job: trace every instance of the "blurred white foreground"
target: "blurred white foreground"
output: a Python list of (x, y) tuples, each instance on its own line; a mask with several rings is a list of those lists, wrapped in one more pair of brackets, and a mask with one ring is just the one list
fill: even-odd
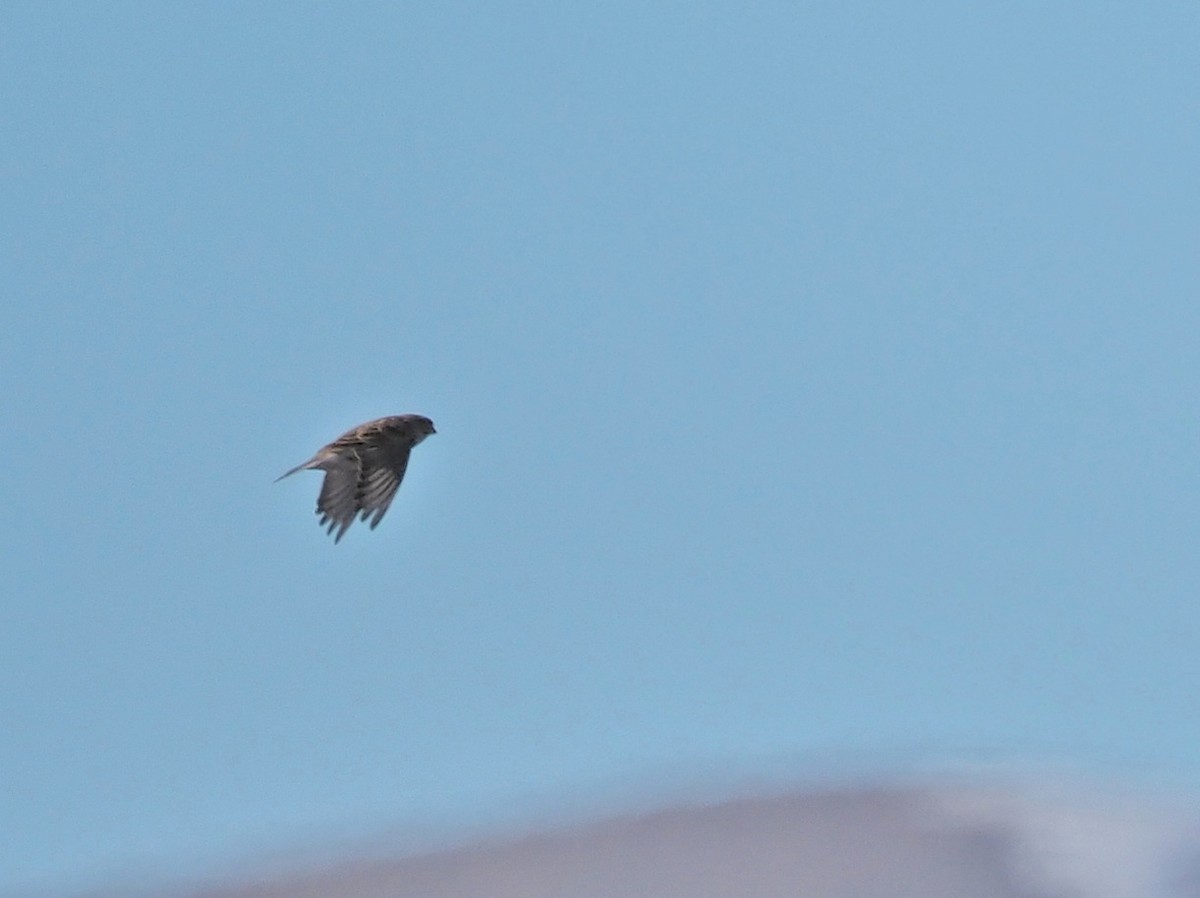
[(1013, 786), (924, 785), (799, 791), (615, 817), (599, 822), (458, 846), (433, 853), (392, 860), (347, 860), (334, 865), (183, 893), (198, 898), (598, 898), (948, 898), (1200, 898), (1200, 833), (1195, 818), (1158, 805), (1101, 795)]

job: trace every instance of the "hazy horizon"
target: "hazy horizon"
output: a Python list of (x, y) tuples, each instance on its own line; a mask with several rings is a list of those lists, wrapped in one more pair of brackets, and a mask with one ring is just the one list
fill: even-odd
[(1053, 898), (1068, 894), (1084, 898), (1196, 898), (1200, 891), (1200, 806), (1181, 798), (1135, 792), (1059, 775), (1020, 778), (966, 774), (833, 782), (781, 790), (695, 791), (691, 798), (604, 813), (576, 813), (552, 822), (500, 825), (454, 836), (425, 837), (420, 848), (414, 834), (318, 845), (236, 865), (217, 866), (193, 877), (128, 878), (123, 888), (87, 893), (92, 896), (154, 894), (182, 898), (437, 898), (600, 898), (745, 895), (757, 898), (872, 898)]

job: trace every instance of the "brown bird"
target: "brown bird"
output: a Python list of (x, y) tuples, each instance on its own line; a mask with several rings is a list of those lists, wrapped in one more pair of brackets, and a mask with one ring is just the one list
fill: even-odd
[(315, 469), (325, 471), (325, 478), (318, 498), (316, 512), (320, 517), (320, 523), (330, 534), (336, 529), (335, 543), (339, 542), (359, 513), (364, 521), (371, 517), (370, 528), (375, 529), (387, 511), (403, 479), (412, 448), (436, 431), (431, 419), (418, 415), (407, 414), (376, 419), (353, 428), (319, 450), (312, 458), (281, 475), (276, 482), (300, 470)]

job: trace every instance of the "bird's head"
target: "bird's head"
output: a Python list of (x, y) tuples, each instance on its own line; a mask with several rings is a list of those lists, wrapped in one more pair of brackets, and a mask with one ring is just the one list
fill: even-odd
[(418, 415), (414, 415), (411, 422), (415, 438), (415, 442), (419, 443), (428, 436), (437, 432), (431, 419)]

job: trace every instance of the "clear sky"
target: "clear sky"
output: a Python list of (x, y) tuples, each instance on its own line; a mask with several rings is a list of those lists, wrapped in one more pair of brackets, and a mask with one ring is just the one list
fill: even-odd
[[(885, 767), (924, 757), (1030, 758), (1200, 788), (1200, 512), (1197, 507), (1200, 298), (1200, 13), (1194, 3), (688, 3), (357, 4), (7, 3), (0, 12), (2, 496), (0, 642), (0, 892), (103, 881), (149, 865), (173, 870), (328, 831), (492, 818), (520, 805), (682, 771), (849, 759)], [(417, 449), (396, 503), (376, 532), (357, 524), (337, 547), (315, 524), (316, 473), (271, 481), (353, 424), (401, 411), (428, 414), (440, 431)]]

